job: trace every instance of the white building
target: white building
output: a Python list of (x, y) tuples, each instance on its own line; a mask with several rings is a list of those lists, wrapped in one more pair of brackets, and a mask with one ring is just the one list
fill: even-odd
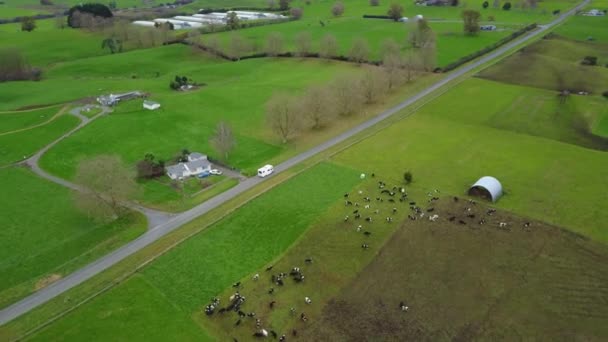
[(588, 16), (603, 16), (605, 15), (604, 11), (596, 9), (592, 9), (586, 12), (582, 12), (584, 13), (581, 15)]
[(183, 179), (190, 176), (195, 176), (200, 174), (204, 172), (210, 172), (211, 168), (211, 165), (208, 160), (206, 155), (200, 153), (195, 152), (188, 154), (188, 162), (185, 163), (181, 162), (175, 165), (167, 166), (167, 174), (172, 180), (179, 179)]
[(146, 109), (151, 110), (155, 110), (161, 107), (160, 103), (148, 100), (144, 100), (143, 103), (143, 108)]

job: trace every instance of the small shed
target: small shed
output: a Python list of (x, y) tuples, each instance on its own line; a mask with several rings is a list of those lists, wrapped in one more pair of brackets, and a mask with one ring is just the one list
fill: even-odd
[(493, 202), (495, 202), (502, 196), (503, 192), (501, 183), (495, 178), (490, 176), (482, 177), (469, 188), (468, 194), (472, 196), (482, 197)]
[(155, 110), (159, 108), (160, 108), (160, 103), (159, 103), (152, 101), (148, 100), (144, 100), (143, 104), (143, 108), (150, 110)]

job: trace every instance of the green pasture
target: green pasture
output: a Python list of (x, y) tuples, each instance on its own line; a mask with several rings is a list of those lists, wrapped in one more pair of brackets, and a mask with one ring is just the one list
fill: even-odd
[[(376, 258), (334, 296), (319, 315), (312, 315), (309, 324), (297, 323), (298, 339), (308, 341), (338, 341), (477, 340), (578, 340), (601, 341), (608, 337), (608, 328), (604, 323), (608, 317), (608, 310), (603, 303), (608, 297), (608, 291), (605, 287), (608, 253), (606, 245), (583, 239), (576, 235), (539, 222), (531, 222), (531, 229), (522, 229), (526, 219), (499, 211), (493, 216), (486, 215), (487, 206), (479, 204), (472, 209), (477, 216), (475, 220), (465, 218), (467, 225), (443, 221), (432, 223), (427, 220), (405, 221), (378, 254)], [(463, 201), (455, 204), (449, 197), (434, 206), (440, 217), (447, 212), (461, 213), (471, 205)], [(499, 220), (509, 222), (509, 230), (498, 229), (496, 224)], [(409, 307), (406, 313), (400, 310), (400, 301)], [(488, 220), (485, 225), (478, 225), (479, 216)]]
[(237, 185), (238, 179), (227, 178), (224, 176), (212, 176), (201, 179), (194, 177), (189, 178), (178, 184), (181, 188), (177, 190), (166, 175), (159, 179), (143, 181), (140, 182), (143, 192), (139, 199), (145, 206), (171, 212), (179, 212), (187, 210), (204, 201)]
[(4, 135), (0, 135), (0, 166), (18, 162), (23, 160), (30, 156), (74, 127), (79, 123), (79, 119), (73, 116), (64, 114), (45, 125), (34, 128), (24, 131), (12, 133)]
[[(421, 115), (444, 118), (470, 124), (481, 125), (529, 135), (547, 138), (584, 147), (606, 151), (608, 147), (608, 140), (600, 138), (591, 134), (597, 124), (606, 114), (606, 99), (596, 96), (579, 96), (573, 95), (562, 104), (555, 92), (534, 88), (510, 85), (474, 78), (455, 88), (441, 97), (442, 101), (429, 104), (421, 110)], [(472, 101), (458, 101), (463, 98), (476, 99)], [(449, 107), (443, 104), (450, 103)]]
[[(556, 33), (563, 36), (581, 41), (586, 41), (592, 38), (594, 42), (606, 44), (608, 43), (608, 16), (595, 17), (582, 16), (578, 15), (571, 18), (565, 23), (556, 29)], [(595, 7), (595, 0), (589, 8), (594, 8), (599, 9), (603, 7)], [(608, 9), (608, 5), (604, 5), (603, 9)]]
[[(569, 89), (574, 92), (585, 91), (598, 95), (608, 89), (608, 69), (603, 66), (608, 63), (608, 44), (581, 42), (561, 38), (543, 39), (531, 46), (525, 48), (497, 64), (481, 72), (480, 76), (488, 79), (515, 84), (524, 85), (553, 90)], [(586, 56), (594, 56), (598, 58), (598, 66), (585, 66), (580, 63)]]
[(36, 20), (37, 28), (31, 32), (22, 32), (20, 24), (6, 24), (0, 25), (0, 47), (8, 47), (17, 48), (32, 66), (45, 69), (47, 67), (59, 62), (100, 55), (107, 54), (107, 50), (102, 50), (101, 47), (102, 36), (90, 33), (84, 30), (80, 30), (68, 28), (61, 29), (57, 28), (55, 19)]
[[(405, 0), (391, 1), (380, 1), (380, 5), (376, 7), (370, 6), (369, 1), (349, 0), (343, 1), (345, 6), (344, 17), (359, 18), (365, 14), (380, 15), (386, 15), (390, 4), (394, 2), (401, 4), (404, 8), (403, 16), (411, 18), (419, 14), (430, 20), (460, 20), (462, 11), (466, 9), (472, 9), (480, 11), (482, 15), (481, 19), (485, 21), (492, 15), (495, 21), (501, 23), (508, 23), (529, 24), (534, 22), (545, 23), (553, 19), (552, 11), (559, 9), (564, 11), (575, 6), (579, 2), (572, 0), (556, 0), (549, 2), (538, 2), (538, 9), (525, 9), (519, 8), (516, 2), (510, 2), (514, 5), (511, 10), (505, 11), (500, 8), (496, 9), (492, 7), (492, 0), (488, 9), (482, 9), (483, 0), (478, 0), (463, 2), (458, 7), (446, 6), (441, 7), (435, 6), (416, 6), (414, 2)], [(291, 7), (299, 7), (303, 9), (305, 19), (325, 19), (333, 17), (330, 10), (335, 1), (327, 0), (312, 0), (310, 5), (306, 4), (305, 0), (297, 0), (292, 2)], [(501, 1), (501, 6), (507, 1)]]
[[(81, 62), (68, 63), (49, 72), (51, 79), (41, 82), (38, 89), (30, 88), (30, 92), (40, 93), (43, 102), (45, 95), (57, 99), (79, 96), (92, 96), (96, 94), (134, 90), (149, 92), (152, 99), (161, 102), (161, 110), (148, 111), (141, 108), (141, 99), (119, 104), (114, 112), (97, 120), (51, 150), (43, 157), (42, 164), (45, 169), (63, 177), (71, 177), (78, 162), (84, 158), (100, 154), (117, 153), (128, 163), (133, 165), (147, 153), (154, 153), (158, 159), (170, 160), (184, 148), (194, 151), (200, 151), (214, 156), (214, 152), (208, 141), (218, 122), (222, 119), (231, 125), (237, 138), (236, 148), (229, 156), (228, 163), (240, 169), (255, 168), (258, 164), (275, 156), (285, 148), (276, 144), (264, 121), (264, 104), (275, 91), (298, 92), (311, 83), (319, 83), (348, 72), (360, 72), (359, 68), (347, 63), (324, 62), (315, 60), (281, 59), (259, 59), (234, 62), (219, 61), (191, 54), (190, 48), (183, 46), (171, 46), (156, 49), (136, 51), (113, 56), (107, 56)], [(177, 75), (186, 75), (195, 81), (207, 84), (192, 92), (176, 92), (169, 89), (169, 82)], [(86, 66), (95, 65), (104, 69), (104, 63), (108, 65), (115, 64), (114, 71), (106, 77), (100, 77), (97, 71), (84, 72)], [(166, 51), (170, 51), (176, 59), (165, 58), (165, 65), (157, 67), (157, 57), (164, 57)], [(73, 92), (51, 86), (55, 84), (68, 84), (72, 81), (81, 85), (69, 85)], [(129, 61), (143, 60), (127, 72)], [(26, 100), (18, 98), (19, 89), (6, 87), (18, 97), (14, 101)], [(73, 77), (75, 70), (82, 70), (77, 78)], [(57, 91), (57, 95), (44, 93)], [(180, 65), (174, 69), (169, 67)]]
[(47, 329), (33, 336), (28, 340), (41, 341), (55, 340), (76, 341), (84, 338), (94, 341), (121, 340), (136, 341), (164, 341), (168, 338), (181, 341), (212, 341), (190, 318), (188, 313), (175, 306), (163, 293), (143, 276), (135, 275), (124, 283), (80, 308), (77, 315), (71, 315), (58, 321)]
[(0, 215), (0, 224), (3, 228), (0, 232), (0, 273), (4, 276), (0, 277), (0, 306), (4, 306), (32, 292), (41, 286), (45, 277), (54, 275), (61, 277), (90, 262), (143, 233), (146, 228), (145, 217), (135, 213), (109, 224), (96, 223), (79, 212), (74, 206), (69, 190), (40, 178), (26, 169), (13, 167), (0, 169), (0, 181), (3, 194), (0, 198), (0, 205), (4, 214)]
[(51, 119), (61, 108), (60, 106), (52, 106), (43, 108), (21, 111), (0, 112), (0, 134), (5, 134), (17, 130), (26, 129), (33, 126), (42, 124)]
[[(167, 325), (184, 324), (188, 320), (200, 316), (198, 309), (212, 297), (234, 282), (271, 261), (294, 243), (307, 228), (319, 219), (334, 202), (342, 203), (342, 194), (360, 182), (357, 171), (323, 162), (253, 200), (211, 227), (179, 245), (142, 271), (140, 276), (133, 278), (75, 311), (35, 336), (33, 340), (63, 339), (76, 340), (85, 337), (100, 336), (109, 332), (113, 338), (158, 339), (153, 330), (142, 329), (151, 321), (168, 321)], [(154, 296), (148, 300), (134, 300), (128, 305), (124, 305), (124, 297), (143, 290), (142, 296)], [(99, 308), (107, 305), (117, 309), (104, 311), (100, 316)], [(132, 335), (133, 331), (142, 332), (138, 335)], [(94, 323), (88, 321), (97, 316)], [(146, 311), (146, 316), (137, 313)], [(160, 301), (168, 304), (159, 305)], [(194, 336), (200, 338), (199, 332)]]
[[(244, 53), (246, 55), (257, 52), (263, 52), (268, 36), (272, 33), (279, 32), (283, 38), (283, 52), (296, 52), (295, 40), (298, 35), (305, 32), (310, 33), (313, 43), (312, 49), (314, 53), (318, 51), (320, 42), (325, 35), (330, 34), (336, 38), (339, 54), (347, 56), (354, 40), (361, 37), (366, 40), (370, 47), (370, 60), (381, 60), (382, 45), (385, 40), (392, 39), (398, 43), (404, 50), (410, 47), (407, 38), (411, 25), (388, 20), (355, 18), (354, 16), (323, 21), (323, 25), (318, 19), (304, 19), (281, 24), (262, 26), (244, 29), (233, 32), (225, 32), (204, 35), (200, 38), (205, 44), (214, 39), (218, 39), (223, 50), (229, 52), (231, 37), (236, 34), (244, 38), (252, 49)], [(508, 25), (503, 31), (482, 32), (477, 36), (465, 36), (463, 32), (463, 24), (455, 22), (434, 22), (429, 24), (437, 36), (437, 65), (441, 66), (449, 64), (464, 56), (479, 50), (509, 35), (516, 29)]]
[[(602, 242), (608, 241), (608, 233), (602, 223), (607, 221), (606, 211), (600, 209), (606, 201), (605, 190), (599, 185), (604, 183), (603, 171), (608, 167), (607, 153), (532, 135), (528, 129), (522, 129), (524, 122), (533, 122), (533, 118), (524, 119), (530, 108), (524, 107), (514, 110), (506, 98), (516, 103), (518, 95), (507, 86), (480, 80), (469, 80), (451, 90), (421, 109), (419, 113), (390, 127), (337, 155), (334, 159), (338, 163), (358, 168), (373, 166), (380, 172), (397, 178), (406, 170), (411, 170), (415, 176), (414, 187), (425, 189), (439, 189), (443, 192), (457, 195), (466, 193), (469, 186), (482, 176), (492, 175), (502, 182), (506, 194), (496, 205), (519, 215), (545, 221), (580, 233)], [(568, 130), (560, 125), (561, 120), (545, 120), (545, 125), (558, 127), (541, 129), (547, 134)], [(454, 101), (454, 96), (466, 92), (468, 101)], [(541, 121), (548, 115), (539, 109), (534, 114), (539, 116)], [(494, 96), (487, 96), (486, 89), (494, 89)], [(512, 116), (506, 122), (500, 115)]]

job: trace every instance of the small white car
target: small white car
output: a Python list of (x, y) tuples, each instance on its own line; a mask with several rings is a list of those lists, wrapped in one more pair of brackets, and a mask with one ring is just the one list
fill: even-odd
[(210, 174), (215, 175), (221, 175), (224, 173), (220, 170), (216, 169), (211, 169), (209, 172)]

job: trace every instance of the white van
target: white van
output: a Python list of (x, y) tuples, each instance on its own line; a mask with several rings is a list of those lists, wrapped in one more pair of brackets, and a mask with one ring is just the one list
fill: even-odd
[(273, 166), (268, 164), (268, 165), (263, 166), (263, 167), (258, 169), (258, 176), (263, 178), (273, 173), (274, 171), (274, 170)]

